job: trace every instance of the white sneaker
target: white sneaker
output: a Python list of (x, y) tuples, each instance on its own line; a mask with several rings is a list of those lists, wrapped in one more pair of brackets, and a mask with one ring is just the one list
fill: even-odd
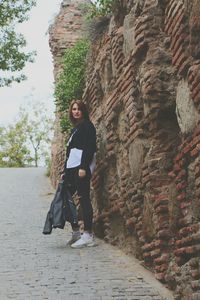
[(88, 232), (84, 232), (81, 236), (81, 238), (71, 245), (72, 248), (76, 248), (91, 247), (96, 246), (96, 243), (95, 243), (93, 234), (89, 234)]
[(67, 245), (71, 245), (81, 238), (81, 235), (80, 231), (73, 231), (72, 234), (71, 238), (67, 243)]

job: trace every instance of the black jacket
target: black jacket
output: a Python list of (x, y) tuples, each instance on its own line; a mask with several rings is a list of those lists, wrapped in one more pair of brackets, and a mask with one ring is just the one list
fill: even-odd
[(46, 219), (43, 230), (43, 234), (51, 234), (53, 228), (58, 228), (63, 229), (65, 225), (66, 220), (67, 221), (71, 223), (77, 223), (77, 214), (75, 205), (69, 192), (64, 181), (61, 181), (59, 184), (52, 202), (51, 203), (49, 211), (48, 211)]
[(68, 158), (70, 153), (70, 150), (74, 148), (78, 149), (83, 150), (81, 159), (80, 168), (81, 169), (88, 169), (91, 162), (96, 151), (96, 130), (92, 122), (88, 120), (85, 119), (79, 124), (74, 128), (72, 129), (71, 134), (72, 138), (67, 147), (66, 158), (66, 162)]

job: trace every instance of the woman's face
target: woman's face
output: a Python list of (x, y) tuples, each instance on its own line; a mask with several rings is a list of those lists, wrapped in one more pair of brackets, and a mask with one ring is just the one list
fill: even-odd
[(83, 114), (81, 110), (79, 108), (77, 104), (78, 103), (74, 103), (72, 107), (72, 115), (74, 119), (74, 120), (79, 121), (82, 119), (83, 119)]

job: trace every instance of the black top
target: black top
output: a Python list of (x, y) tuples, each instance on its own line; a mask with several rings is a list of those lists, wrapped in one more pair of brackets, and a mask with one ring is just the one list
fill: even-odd
[(69, 141), (67, 148), (66, 157), (66, 163), (68, 159), (70, 154), (70, 150), (74, 148), (79, 149), (83, 151), (82, 153), (81, 162), (79, 167), (84, 170), (88, 169), (91, 162), (96, 151), (96, 130), (92, 122), (88, 120), (84, 120), (72, 129)]

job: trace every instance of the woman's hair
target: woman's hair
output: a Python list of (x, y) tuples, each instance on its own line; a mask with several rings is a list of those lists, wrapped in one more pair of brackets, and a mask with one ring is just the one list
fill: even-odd
[(76, 120), (73, 118), (72, 109), (73, 105), (76, 104), (78, 105), (78, 107), (82, 113), (83, 114), (83, 118), (89, 120), (89, 114), (86, 106), (84, 102), (80, 100), (73, 100), (70, 105), (69, 108), (69, 114), (70, 122), (71, 120), (72, 124), (76, 124)]

